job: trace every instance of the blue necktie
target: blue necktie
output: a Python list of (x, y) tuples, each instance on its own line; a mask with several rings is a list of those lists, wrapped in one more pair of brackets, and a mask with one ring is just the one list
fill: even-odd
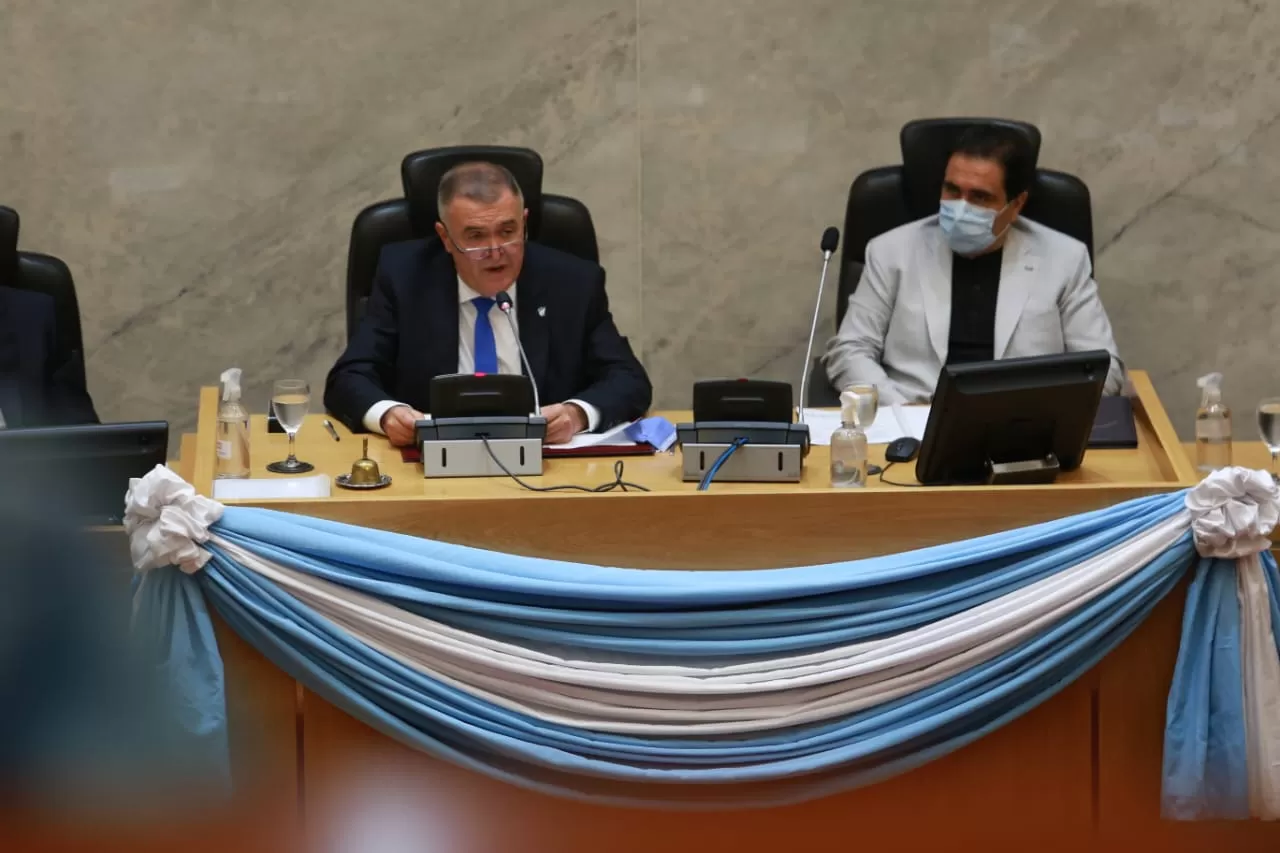
[(477, 311), (474, 338), (474, 373), (497, 374), (499, 370), (495, 336), (489, 317), (489, 313), (496, 303), (494, 299), (483, 297), (476, 297), (471, 300)]

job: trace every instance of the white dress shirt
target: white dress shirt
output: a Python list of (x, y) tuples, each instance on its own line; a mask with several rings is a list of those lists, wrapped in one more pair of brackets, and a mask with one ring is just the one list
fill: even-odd
[[(520, 375), (524, 372), (517, 339), (518, 321), (514, 307), (517, 302), (517, 284), (513, 283), (506, 291), (513, 301), (510, 324), (496, 304), (488, 314), (496, 346), (499, 373)], [(481, 296), (458, 277), (458, 295), (459, 317), (458, 373), (466, 374), (475, 372), (474, 338), (478, 311), (472, 300)], [(372, 405), (363, 417), (364, 427), (371, 432), (382, 434), (381, 419), (389, 409), (399, 405), (408, 405), (392, 400), (383, 400)], [(587, 431), (595, 430), (600, 421), (600, 411), (592, 404), (576, 399), (566, 401), (580, 407), (587, 417)]]

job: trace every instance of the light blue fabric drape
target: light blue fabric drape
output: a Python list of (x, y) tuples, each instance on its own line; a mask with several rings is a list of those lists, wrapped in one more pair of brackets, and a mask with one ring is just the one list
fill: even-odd
[[(1190, 533), (1146, 566), (1024, 643), (927, 689), (831, 721), (754, 735), (714, 738), (625, 736), (554, 724), (511, 710), (426, 675), (364, 644), (213, 544), (211, 562), (193, 579), (169, 569), (149, 576), (136, 605), (170, 626), (168, 653), (191, 698), (193, 732), (210, 738), (224, 724), (221, 669), (202, 602), (208, 600), (231, 627), (278, 666), (338, 707), (402, 742), (480, 773), (556, 794), (625, 803), (688, 804), (680, 791), (691, 784), (721, 804), (754, 805), (804, 799), (882, 779), (951, 752), (1048, 699), (1124, 640), (1196, 560)], [(872, 559), (765, 571), (645, 571), (525, 558), (258, 509), (228, 508), (213, 530), (228, 541), (289, 568), (362, 592), (443, 623), (507, 641), (643, 662), (701, 663), (813, 651), (923, 626), (1043, 579), (1115, 546), (1182, 511), (1182, 493), (1140, 499), (1099, 511), (959, 543)], [(1205, 644), (1209, 630), (1232, 636), (1224, 586), (1232, 568), (1207, 562), (1197, 568), (1195, 611), (1189, 602), (1183, 649), (1204, 647), (1195, 661), (1179, 664), (1179, 680), (1187, 686), (1177, 727), (1212, 729), (1221, 744), (1203, 770), (1214, 777), (1214, 800), (1235, 803), (1244, 778), (1230, 744), (1244, 739), (1240, 703), (1231, 703), (1231, 642)], [(1188, 779), (1194, 760), (1166, 761), (1166, 779)], [(1208, 791), (1188, 789), (1186, 802), (1209, 800)], [(1238, 653), (1233, 689), (1240, 691)], [(1239, 652), (1239, 610), (1233, 636)], [(1272, 563), (1273, 609), (1277, 584)]]
[(1181, 510), (1180, 497), (1162, 494), (1105, 510), (953, 544), (866, 560), (773, 570), (721, 571), (642, 571), (526, 558), (263, 510), (229, 508), (217, 529), (226, 539), (291, 568), (382, 598), (414, 612), (491, 636), (651, 656), (744, 656), (810, 649), (906, 630), (977, 605), (1101, 552)]
[[(1163, 812), (1170, 819), (1245, 819), (1250, 816), (1242, 681), (1241, 620), (1234, 560), (1200, 560), (1187, 595), (1179, 654), (1168, 703), (1164, 753)], [(1270, 594), (1273, 635), (1280, 651), (1280, 588), (1274, 556), (1264, 552), (1262, 560)]]
[(181, 746), (184, 755), (174, 757), (193, 768), (207, 768), (205, 781), (213, 790), (230, 788), (230, 776), (224, 673), (211, 619), (198, 579), (172, 568), (141, 575), (135, 583), (133, 633), (151, 654), (150, 660), (161, 683), (166, 684), (172, 700), (169, 704), (184, 735)]
[(1274, 554), (1265, 552), (1261, 557), (1269, 592), (1272, 628), (1278, 654), (1280, 654), (1280, 574)]

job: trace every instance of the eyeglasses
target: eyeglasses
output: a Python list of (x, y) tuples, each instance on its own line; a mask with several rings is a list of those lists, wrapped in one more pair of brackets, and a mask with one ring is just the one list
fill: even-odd
[(524, 232), (517, 238), (495, 245), (475, 247), (463, 246), (452, 234), (446, 226), (445, 231), (457, 249), (470, 259), (479, 260), (484, 260), (488, 258), (495, 252), (507, 253), (515, 247), (524, 243), (528, 235)]

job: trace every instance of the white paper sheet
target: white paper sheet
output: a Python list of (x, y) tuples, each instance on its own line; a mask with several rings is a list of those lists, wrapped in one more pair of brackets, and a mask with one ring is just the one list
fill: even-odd
[(213, 486), (213, 498), (221, 500), (239, 500), (328, 498), (331, 494), (331, 481), (329, 476), (321, 474), (304, 477), (295, 477), (235, 479), (227, 479), (215, 480)]
[[(867, 432), (869, 444), (887, 444), (900, 437), (909, 436), (922, 440), (929, 415), (929, 406), (895, 406), (881, 407), (877, 414), (875, 421)], [(804, 419), (810, 429), (810, 441), (812, 445), (826, 446), (830, 444), (831, 435), (841, 424), (841, 412), (836, 409), (804, 409)]]
[(893, 406), (894, 413), (902, 429), (901, 436), (909, 435), (919, 440), (923, 440), (930, 413), (930, 407), (921, 405), (905, 406)]
[(551, 449), (579, 449), (599, 445), (622, 446), (631, 446), (637, 443), (627, 438), (624, 433), (635, 421), (621, 424), (603, 433), (580, 433), (572, 437), (569, 442), (559, 444), (545, 445)]

